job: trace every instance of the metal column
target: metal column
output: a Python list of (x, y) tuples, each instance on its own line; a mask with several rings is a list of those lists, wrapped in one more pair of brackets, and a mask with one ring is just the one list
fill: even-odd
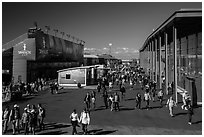
[(154, 78), (154, 56), (153, 51), (154, 53), (153, 41), (151, 41), (151, 45), (152, 53), (152, 81)]
[(176, 103), (178, 103), (177, 88), (177, 30), (175, 26), (173, 28), (173, 36), (174, 50), (174, 90), (176, 99)]
[(167, 45), (168, 47), (168, 34), (166, 33), (164, 33), (165, 41), (165, 88), (167, 96), (168, 94), (168, 50), (166, 49), (168, 49)]
[(151, 43), (151, 39), (149, 44), (150, 48), (149, 46), (150, 50), (150, 79), (152, 79), (152, 49), (151, 45), (152, 47)]
[(159, 46), (158, 44), (159, 48), (159, 89), (162, 89), (162, 83), (161, 72), (162, 74), (161, 69), (161, 36), (159, 36)]
[(155, 37), (155, 81), (157, 84), (157, 39)]

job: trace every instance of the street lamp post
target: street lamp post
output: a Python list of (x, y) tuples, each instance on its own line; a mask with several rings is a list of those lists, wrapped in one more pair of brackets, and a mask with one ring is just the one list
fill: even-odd
[(112, 43), (109, 43), (109, 53), (111, 56), (111, 49)]

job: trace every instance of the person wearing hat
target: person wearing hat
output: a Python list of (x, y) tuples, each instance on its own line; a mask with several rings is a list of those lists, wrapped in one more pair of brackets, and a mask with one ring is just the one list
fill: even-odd
[(79, 122), (83, 123), (82, 124), (82, 129), (84, 134), (87, 134), (87, 128), (90, 123), (90, 117), (88, 111), (87, 112), (86, 107), (81, 114)]
[(9, 117), (9, 121), (11, 122), (12, 126), (13, 134), (17, 134), (16, 133), (17, 130), (19, 134), (20, 132), (19, 126), (20, 122), (20, 110), (18, 105), (16, 104), (15, 104), (13, 109), (11, 111)]
[(27, 108), (24, 108), (24, 113), (22, 114), (21, 123), (22, 121), (22, 126), (24, 130), (24, 135), (28, 134), (28, 125), (29, 119), (29, 115), (27, 111)]

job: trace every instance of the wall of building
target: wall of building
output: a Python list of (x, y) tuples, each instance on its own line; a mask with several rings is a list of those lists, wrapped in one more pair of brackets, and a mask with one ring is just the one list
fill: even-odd
[(18, 82), (20, 79), (20, 81), (27, 82), (27, 60), (34, 60), (36, 59), (35, 41), (35, 39), (25, 39), (25, 40), (13, 47), (13, 68), (12, 72), (14, 80), (14, 83)]
[(69, 70), (63, 71), (58, 73), (58, 82), (60, 86), (77, 86), (77, 83), (81, 83), (82, 86), (86, 86), (86, 70), (84, 69), (72, 69), (74, 70)]
[(39, 61), (46, 61), (53, 60), (51, 61), (72, 62), (79, 62), (81, 65), (83, 62), (83, 57), (84, 47), (82, 44), (78, 44), (64, 39), (47, 34), (44, 33), (40, 31), (39, 33), (38, 31), (36, 37), (35, 35), (36, 41), (36, 46), (37, 50), (36, 54), (38, 62)]

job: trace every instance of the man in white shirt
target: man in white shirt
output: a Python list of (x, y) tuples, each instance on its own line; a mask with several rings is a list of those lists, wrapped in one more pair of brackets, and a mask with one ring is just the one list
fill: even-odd
[(146, 103), (146, 109), (149, 110), (149, 102), (151, 99), (150, 94), (149, 96), (149, 92), (145, 92), (144, 96), (144, 100)]

